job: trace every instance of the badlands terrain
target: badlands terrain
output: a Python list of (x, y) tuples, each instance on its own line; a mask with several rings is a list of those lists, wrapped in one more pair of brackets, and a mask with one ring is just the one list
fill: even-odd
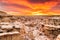
[[(9, 32), (15, 32), (15, 30), (17, 34), (19, 31), (19, 36), (16, 36), (20, 38), (16, 40), (60, 40), (60, 16), (59, 15), (55, 15), (47, 16), (48, 15), (42, 16), (44, 15), (38, 16), (15, 16), (7, 14), (6, 12), (0, 11), (0, 34), (6, 33), (7, 33), (6, 36), (8, 33)], [(0, 35), (0, 36), (4, 36), (2, 35)], [(19, 29), (19, 30), (18, 31), (18, 29)], [(5, 35), (5, 34), (4, 34), (4, 35)]]

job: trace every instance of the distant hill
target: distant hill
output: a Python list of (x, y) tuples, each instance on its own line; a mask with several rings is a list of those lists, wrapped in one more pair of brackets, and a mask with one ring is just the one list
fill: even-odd
[(0, 11), (0, 17), (2, 15), (3, 16), (7, 15), (7, 13), (3, 11)]
[(12, 16), (3, 11), (0, 11), (0, 16)]

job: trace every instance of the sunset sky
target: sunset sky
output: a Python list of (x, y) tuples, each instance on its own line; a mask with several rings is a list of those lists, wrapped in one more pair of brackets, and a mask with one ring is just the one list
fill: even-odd
[(5, 11), (9, 14), (18, 15), (56, 15), (54, 14), (58, 15), (56, 14), (60, 15), (60, 0), (0, 0), (0, 11)]

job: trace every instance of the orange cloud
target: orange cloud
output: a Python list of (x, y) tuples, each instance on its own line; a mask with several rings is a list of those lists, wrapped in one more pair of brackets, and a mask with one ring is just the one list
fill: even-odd
[(15, 12), (19, 12), (17, 14), (25, 15), (29, 15), (42, 14), (42, 15), (47, 14), (49, 15), (52, 14), (50, 15), (55, 14), (60, 14), (60, 6), (59, 6), (56, 4), (59, 4), (60, 5), (59, 3), (60, 1), (58, 0), (4, 0), (6, 1), (2, 0), (0, 2), (1, 11), (2, 10), (9, 12), (13, 12), (11, 13)]

